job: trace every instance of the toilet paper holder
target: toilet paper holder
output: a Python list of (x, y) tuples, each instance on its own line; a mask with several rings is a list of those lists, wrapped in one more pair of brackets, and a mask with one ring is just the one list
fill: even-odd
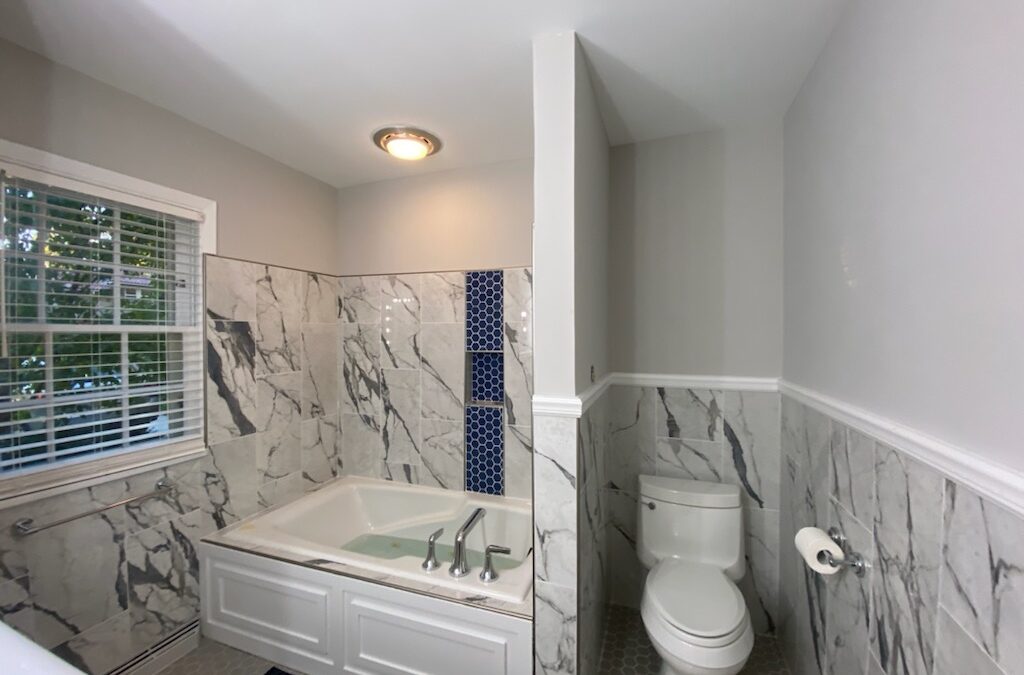
[(866, 562), (861, 554), (847, 550), (848, 541), (845, 535), (837, 528), (833, 526), (829, 528), (827, 533), (832, 540), (844, 551), (844, 560), (836, 560), (829, 551), (822, 550), (817, 555), (819, 563), (826, 564), (832, 567), (837, 568), (845, 567), (853, 570), (857, 577), (863, 577), (866, 571), (867, 566)]

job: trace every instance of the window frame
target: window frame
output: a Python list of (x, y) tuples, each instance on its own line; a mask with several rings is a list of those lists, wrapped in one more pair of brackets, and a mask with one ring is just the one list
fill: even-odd
[[(130, 205), (198, 221), (201, 265), (207, 254), (215, 254), (217, 237), (217, 205), (216, 201), (136, 178), (2, 139), (0, 139), (0, 169), (13, 176)], [(182, 442), (170, 442), (164, 445), (77, 461), (20, 475), (0, 477), (0, 508), (6, 507), (126, 477), (203, 456), (207, 453), (205, 423), (203, 438)], [(205, 285), (200, 281), (198, 292), (201, 321), (205, 313)], [(205, 379), (206, 366), (204, 353), (201, 377)], [(204, 402), (206, 393), (202, 386)]]

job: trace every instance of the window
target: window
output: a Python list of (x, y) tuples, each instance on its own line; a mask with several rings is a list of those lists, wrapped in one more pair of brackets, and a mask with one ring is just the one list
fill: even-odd
[[(0, 479), (157, 447), (201, 446), (204, 415), (202, 373), (203, 340), (201, 318), (202, 251), (200, 214), (184, 217), (177, 208), (163, 212), (150, 200), (114, 199), (110, 189), (67, 189), (68, 180), (40, 181), (19, 176), (16, 169), (0, 174), (0, 211), (3, 217), (0, 238)], [(25, 171), (35, 179), (42, 177), (37, 171)]]

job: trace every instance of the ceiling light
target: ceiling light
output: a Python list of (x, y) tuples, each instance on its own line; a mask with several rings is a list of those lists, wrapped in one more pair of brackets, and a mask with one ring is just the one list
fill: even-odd
[(392, 156), (404, 160), (417, 160), (422, 159), (439, 151), (442, 143), (435, 135), (417, 128), (401, 126), (393, 126), (380, 129), (374, 133), (373, 140), (375, 145)]

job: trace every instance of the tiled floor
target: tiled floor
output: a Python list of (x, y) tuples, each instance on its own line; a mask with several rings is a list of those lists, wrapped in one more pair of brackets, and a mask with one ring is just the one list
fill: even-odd
[[(619, 606), (609, 606), (607, 614), (600, 671), (601, 675), (658, 675), (661, 660), (648, 640), (639, 611)], [(741, 675), (788, 675), (789, 672), (784, 663), (774, 638), (757, 636), (753, 651)]]
[(206, 638), (201, 638), (199, 647), (160, 672), (159, 675), (263, 675), (276, 664)]

